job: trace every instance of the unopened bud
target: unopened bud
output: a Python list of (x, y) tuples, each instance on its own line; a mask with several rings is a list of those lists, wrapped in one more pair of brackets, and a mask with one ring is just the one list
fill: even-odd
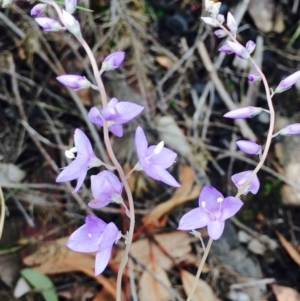
[(254, 142), (246, 140), (240, 140), (236, 142), (237, 145), (240, 149), (241, 150), (247, 154), (254, 155), (259, 154), (261, 151), (261, 146), (257, 144)]
[(125, 56), (125, 52), (121, 51), (117, 51), (119, 52), (115, 52), (107, 56), (104, 60), (102, 64), (101, 70), (104, 71), (108, 71), (113, 70), (117, 68), (121, 65), (124, 60)]
[(219, 20), (218, 22), (215, 18), (207, 17), (201, 17), (201, 18), (203, 21), (204, 22), (209, 25), (215, 27), (219, 27), (220, 23), (219, 25)]
[(221, 52), (225, 53), (226, 54), (232, 54), (233, 52), (231, 47), (228, 46), (230, 45), (225, 44), (219, 48), (218, 51)]
[(69, 32), (73, 34), (76, 38), (81, 39), (82, 37), (80, 26), (79, 22), (69, 13), (67, 11), (63, 10), (63, 17), (65, 24), (66, 28), (70, 31)]
[(251, 118), (260, 113), (264, 110), (263, 109), (259, 107), (255, 107), (249, 106), (248, 107), (244, 107), (240, 108), (230, 111), (224, 115), (224, 117), (234, 119), (242, 119)]
[(221, 29), (217, 30), (213, 33), (219, 38), (222, 38), (227, 36), (227, 35), (226, 31), (225, 31)]
[(231, 33), (235, 35), (237, 31), (237, 24), (234, 17), (233, 16), (230, 12), (228, 12), (227, 17), (227, 26), (231, 32)]
[(77, 0), (65, 0), (65, 9), (68, 13), (73, 14), (74, 10), (75, 11), (77, 3)]
[(261, 81), (261, 77), (259, 75), (250, 73), (249, 75), (248, 73), (248, 80), (251, 82), (257, 82)]
[(297, 82), (300, 78), (300, 71), (298, 71), (294, 73), (287, 77), (279, 83), (279, 84), (274, 93), (279, 93), (283, 92), (287, 90)]
[(64, 29), (59, 22), (53, 19), (46, 17), (38, 17), (40, 18), (35, 18), (35, 21), (46, 31), (59, 31)]
[(61, 83), (67, 87), (72, 89), (76, 91), (77, 90), (89, 88), (91, 86), (91, 82), (84, 77), (85, 76), (73, 75), (61, 75), (63, 76), (58, 76), (56, 79)]
[(31, 16), (39, 16), (43, 13), (45, 13), (47, 8), (47, 4), (40, 3), (36, 5), (31, 9), (31, 13), (30, 11)]
[(227, 43), (234, 53), (239, 57), (246, 60), (249, 59), (250, 55), (246, 48), (239, 44), (234, 42), (228, 41), (227, 42)]
[(251, 40), (249, 40), (246, 44), (246, 49), (247, 49), (249, 54), (251, 54), (254, 50), (256, 46), (256, 44)]
[(300, 134), (300, 123), (293, 123), (295, 124), (291, 124), (285, 127), (278, 132), (278, 134), (287, 136)]

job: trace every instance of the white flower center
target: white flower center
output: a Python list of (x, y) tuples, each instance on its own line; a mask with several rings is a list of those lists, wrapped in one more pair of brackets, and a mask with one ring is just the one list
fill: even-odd
[(77, 153), (76, 147), (74, 147), (70, 149), (65, 151), (65, 156), (70, 159), (73, 159), (75, 156), (76, 151)]

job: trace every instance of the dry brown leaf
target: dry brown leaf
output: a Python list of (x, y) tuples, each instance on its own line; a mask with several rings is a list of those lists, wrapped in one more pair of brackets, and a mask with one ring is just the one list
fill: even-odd
[(186, 165), (182, 165), (180, 168), (180, 182), (182, 186), (176, 190), (173, 196), (168, 200), (162, 203), (157, 206), (146, 216), (143, 219), (144, 224), (148, 226), (151, 225), (159, 226), (163, 226), (159, 221), (163, 216), (169, 212), (175, 207), (181, 204), (194, 199), (198, 197), (201, 189), (200, 185), (194, 185), (195, 173), (190, 167)]
[(274, 295), (275, 294), (277, 301), (300, 301), (300, 294), (295, 290), (289, 287), (277, 285), (275, 284), (273, 285), (271, 285)]
[(139, 295), (139, 301), (168, 301), (173, 298), (170, 293), (165, 286), (171, 287), (171, 285), (167, 275), (164, 269), (159, 265), (157, 261), (151, 261), (151, 264), (147, 267), (151, 270), (160, 278), (160, 281), (156, 280), (147, 270), (144, 271), (139, 281), (139, 288), (140, 286)]
[[(176, 231), (170, 233), (154, 235), (154, 238), (163, 249), (176, 261), (181, 260), (182, 257), (191, 252), (191, 248), (190, 243), (195, 239), (185, 232)], [(163, 252), (156, 244), (150, 241), (146, 237), (133, 243), (131, 247), (130, 254), (146, 265), (149, 265), (151, 258), (154, 258), (158, 265), (167, 270), (173, 265), (173, 261), (166, 255)], [(120, 262), (123, 255), (123, 251), (119, 251), (115, 259), (116, 264)]]
[(284, 236), (277, 231), (275, 231), (276, 234), (280, 242), (287, 252), (292, 259), (300, 266), (300, 255), (296, 249), (292, 246), (292, 244), (287, 241)]
[[(99, 293), (97, 293), (93, 300), (94, 301), (104, 301), (102, 300), (109, 301), (115, 301), (115, 297), (108, 291), (106, 287), (103, 287)], [(115, 288), (116, 286), (116, 280), (113, 278), (108, 279), (108, 281), (110, 281)]]
[(171, 69), (174, 64), (172, 60), (169, 58), (165, 56), (157, 56), (155, 59), (158, 63), (159, 64), (169, 70), (170, 69)]
[[(214, 293), (212, 289), (206, 282), (201, 279), (198, 279), (197, 286), (193, 295), (192, 300), (195, 301), (217, 301), (219, 300)], [(182, 269), (181, 274), (181, 279), (183, 284), (183, 288), (187, 296), (188, 296), (192, 289), (195, 280), (195, 276), (192, 274)]]
[(66, 242), (69, 237), (64, 237), (50, 243), (41, 245), (39, 249), (33, 254), (23, 259), (25, 265), (33, 267), (36, 270), (42, 273), (47, 274), (55, 274), (69, 272), (80, 271), (95, 279), (99, 283), (103, 285), (106, 289), (112, 296), (116, 297), (115, 288), (109, 281), (108, 279), (101, 275), (97, 276), (94, 276), (94, 267), (95, 259), (93, 255), (84, 253), (75, 252), (66, 247)]

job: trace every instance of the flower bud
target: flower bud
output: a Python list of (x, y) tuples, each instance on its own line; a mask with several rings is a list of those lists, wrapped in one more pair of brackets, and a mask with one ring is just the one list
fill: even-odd
[(300, 79), (300, 71), (298, 71), (294, 73), (287, 77), (283, 80), (280, 83), (276, 89), (274, 93), (280, 93), (285, 91), (289, 89), (293, 85)]
[(279, 131), (278, 134), (287, 136), (300, 134), (300, 123), (296, 123), (288, 125)]
[(63, 17), (65, 24), (65, 25), (69, 32), (73, 34), (76, 38), (80, 39), (82, 38), (80, 26), (79, 22), (69, 13), (67, 11), (63, 10)]
[(108, 71), (113, 70), (117, 68), (121, 65), (124, 60), (125, 56), (125, 52), (121, 51), (116, 52), (112, 53), (105, 58), (102, 64), (101, 70), (104, 71)]
[(217, 30), (213, 33), (219, 38), (222, 38), (227, 36), (227, 35), (226, 31), (225, 31), (221, 29)]
[(259, 75), (250, 73), (249, 75), (248, 73), (248, 80), (251, 82), (257, 82), (261, 81), (261, 77)]
[(248, 107), (244, 107), (240, 108), (230, 111), (224, 115), (224, 117), (234, 119), (242, 119), (251, 118), (258, 114), (262, 112), (263, 110), (262, 108), (249, 106)]
[(73, 14), (74, 10), (75, 11), (77, 4), (77, 0), (65, 0), (65, 9), (68, 13)]
[(208, 17), (201, 17), (201, 18), (203, 21), (204, 22), (209, 25), (214, 27), (218, 27), (219, 26), (219, 22), (214, 18)]
[(59, 22), (53, 19), (46, 17), (38, 17), (40, 18), (35, 18), (35, 21), (46, 31), (59, 31), (64, 29)]
[(84, 77), (85, 76), (73, 75), (61, 75), (63, 76), (58, 76), (56, 79), (61, 83), (67, 87), (72, 89), (76, 91), (77, 90), (89, 88), (91, 86), (91, 82)]
[(228, 12), (227, 17), (227, 26), (231, 32), (231, 33), (235, 35), (237, 31), (237, 24), (234, 17), (233, 16), (230, 12)]
[(251, 40), (249, 40), (246, 44), (246, 49), (247, 49), (249, 54), (251, 54), (254, 50), (256, 46), (256, 44)]
[(227, 42), (227, 43), (234, 53), (239, 57), (246, 60), (249, 59), (250, 55), (246, 48), (239, 44), (234, 42), (228, 41)]
[[(233, 175), (231, 178), (235, 185), (238, 189), (241, 189), (245, 183), (252, 173), (254, 171), (250, 170), (248, 171), (246, 171)], [(245, 189), (244, 188), (243, 194), (246, 195), (250, 192), (255, 195), (258, 191), (260, 186), (260, 184), (259, 180), (256, 174), (255, 175)]]
[(225, 53), (226, 54), (232, 54), (233, 52), (230, 46), (229, 48), (229, 45), (225, 44), (219, 48), (218, 51), (221, 52)]
[(218, 3), (214, 3), (210, 10), (209, 10), (212, 16), (215, 17), (219, 14), (220, 6), (221, 6), (221, 2), (216, 2)]
[(40, 3), (36, 5), (31, 9), (30, 15), (31, 13), (31, 16), (38, 16), (45, 12), (46, 12), (47, 6), (47, 4)]
[(254, 142), (246, 140), (240, 140), (236, 142), (237, 145), (240, 149), (241, 150), (247, 154), (254, 155), (259, 154), (261, 151), (261, 146), (257, 144)]

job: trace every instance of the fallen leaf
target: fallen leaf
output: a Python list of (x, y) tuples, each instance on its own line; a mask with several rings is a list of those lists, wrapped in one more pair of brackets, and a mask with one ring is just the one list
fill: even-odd
[(184, 135), (182, 131), (179, 127), (177, 123), (172, 116), (162, 116), (164, 117), (159, 117), (156, 119), (157, 129), (159, 131), (161, 139), (165, 142), (165, 144), (186, 158), (190, 158), (192, 154), (192, 150), (190, 145), (187, 140), (186, 136)]
[(33, 267), (36, 270), (42, 273), (47, 274), (54, 274), (70, 272), (80, 271), (95, 279), (99, 283), (103, 285), (112, 296), (116, 297), (115, 288), (109, 281), (108, 279), (101, 275), (97, 276), (94, 275), (94, 271), (95, 255), (90, 254), (75, 252), (66, 247), (66, 242), (69, 237), (64, 237), (50, 243), (45, 244), (41, 245), (39, 249), (33, 254), (23, 259), (25, 265)]
[(168, 200), (158, 205), (146, 216), (143, 219), (144, 224), (148, 226), (150, 225), (161, 226), (165, 226), (160, 222), (159, 221), (163, 216), (169, 212), (175, 207), (181, 204), (194, 199), (198, 197), (201, 189), (201, 185), (194, 185), (195, 173), (190, 167), (186, 165), (182, 165), (180, 168), (180, 179), (181, 187), (177, 189), (172, 197)]
[(296, 249), (292, 246), (292, 244), (287, 241), (284, 236), (277, 231), (275, 231), (276, 234), (280, 242), (287, 252), (292, 259), (300, 266), (300, 255)]
[(160, 281), (156, 280), (146, 269), (142, 274), (139, 281), (139, 288), (140, 286), (139, 295), (139, 301), (169, 301), (172, 297), (172, 296), (165, 286), (171, 287), (171, 284), (165, 271), (158, 263), (156, 260), (150, 262), (152, 263), (147, 267), (160, 278)]
[[(130, 252), (132, 256), (136, 258), (140, 261), (145, 265), (149, 265), (151, 258), (155, 258), (156, 262), (164, 269), (169, 269), (174, 263), (174, 261), (178, 262), (183, 257), (191, 252), (191, 248), (190, 243), (195, 239), (186, 232), (175, 231), (170, 233), (154, 235), (154, 239), (158, 242), (157, 243), (170, 255), (168, 256), (160, 249), (158, 245), (146, 238), (138, 240), (132, 244)], [(118, 252), (115, 258), (115, 262), (120, 263), (124, 250)], [(170, 259), (173, 258), (174, 260)]]
[[(212, 289), (206, 282), (201, 279), (198, 279), (196, 288), (192, 298), (192, 301), (217, 301), (219, 300), (214, 293)], [(192, 274), (184, 270), (181, 270), (180, 275), (181, 273), (181, 279), (183, 284), (183, 288), (187, 296), (189, 295), (191, 291), (196, 277)]]
[(271, 285), (273, 293), (275, 294), (277, 301), (300, 301), (300, 294), (295, 290), (289, 287), (272, 284), (274, 285)]

